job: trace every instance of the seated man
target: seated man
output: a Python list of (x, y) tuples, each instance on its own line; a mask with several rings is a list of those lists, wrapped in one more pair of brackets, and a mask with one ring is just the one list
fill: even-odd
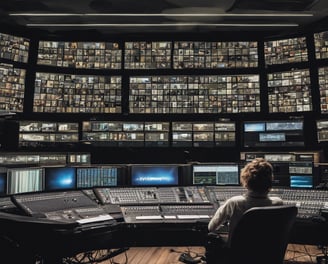
[[(207, 264), (216, 263), (220, 263), (220, 258), (223, 262), (227, 255), (229, 244), (229, 235), (233, 232), (234, 228), (245, 211), (253, 207), (265, 206), (282, 205), (284, 201), (279, 197), (269, 197), (269, 193), (272, 187), (273, 175), (273, 169), (271, 164), (262, 158), (256, 158), (244, 167), (241, 172), (240, 179), (241, 183), (246, 189), (246, 194), (234, 196), (226, 200), (217, 210), (215, 214), (208, 224), (209, 235), (206, 247), (206, 258)], [(228, 237), (225, 239), (218, 235), (220, 228), (224, 225), (229, 225)]]

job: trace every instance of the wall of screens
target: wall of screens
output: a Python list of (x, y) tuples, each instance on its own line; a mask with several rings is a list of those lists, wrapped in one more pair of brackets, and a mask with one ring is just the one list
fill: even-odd
[[(93, 41), (29, 39), (1, 33), (0, 78), (0, 109), (18, 113), (17, 118), (20, 122), (42, 122), (41, 127), (34, 131), (19, 131), (19, 147), (23, 148), (68, 145), (78, 148), (85, 143), (92, 143), (88, 146), (123, 147), (158, 147), (191, 148), (250, 147), (244, 141), (243, 121), (260, 119), (266, 122), (277, 117), (288, 119), (290, 115), (315, 119), (321, 114), (326, 114), (327, 36), (328, 32), (318, 32), (311, 35), (281, 38), (239, 41), (206, 39), (205, 35), (192, 39), (176, 37), (158, 40), (150, 35), (143, 40), (138, 37)], [(305, 147), (303, 130), (302, 140), (296, 140), (289, 144), (290, 135), (280, 131), (269, 132), (258, 134), (258, 145), (265, 147), (269, 145), (279, 146)], [(78, 127), (68, 131), (59, 131), (62, 122), (68, 124), (79, 122)], [(229, 119), (233, 116), (234, 122), (217, 122), (221, 117)], [(56, 131), (46, 131), (47, 125), (59, 127)], [(320, 113), (317, 111), (320, 100)]]

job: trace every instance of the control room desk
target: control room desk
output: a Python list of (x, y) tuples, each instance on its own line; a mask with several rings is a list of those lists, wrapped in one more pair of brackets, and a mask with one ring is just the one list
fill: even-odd
[[(92, 227), (92, 225), (82, 228), (76, 223), (60, 223), (44, 219), (10, 214), (0, 212), (0, 241), (1, 251), (6, 253), (2, 259), (8, 257), (8, 263), (15, 264), (22, 263), (27, 264), (34, 259), (36, 255), (42, 256), (44, 264), (57, 263), (60, 258), (73, 256), (79, 253), (84, 252), (101, 249), (114, 249), (126, 247), (151, 246), (201, 246), (205, 245), (207, 234), (207, 221), (163, 222), (133, 223), (117, 222), (108, 223), (101, 226)], [(314, 222), (313, 221), (298, 219), (295, 224), (291, 234), (290, 243), (297, 244), (319, 245), (324, 246), (328, 245), (328, 223)]]

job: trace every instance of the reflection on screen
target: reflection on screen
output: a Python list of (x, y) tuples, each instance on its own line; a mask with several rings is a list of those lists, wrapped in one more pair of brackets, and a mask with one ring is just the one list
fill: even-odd
[(22, 193), (31, 192), (42, 191), (43, 189), (43, 178), (42, 169), (40, 168), (23, 168), (17, 169), (19, 168), (15, 169), (8, 169), (8, 174), (7, 182), (8, 180), (7, 189), (7, 193), (10, 194)]
[(291, 175), (290, 178), (290, 187), (295, 188), (313, 188), (313, 177), (310, 175)]
[(45, 170), (45, 190), (47, 191), (51, 190), (70, 189), (74, 189), (76, 186), (76, 168), (72, 167), (46, 167)]
[(178, 165), (132, 165), (131, 170), (131, 186), (141, 186), (150, 185), (154, 186), (171, 185), (178, 185), (179, 181)]
[(194, 164), (193, 167), (193, 184), (198, 185), (239, 185), (239, 168), (238, 164)]

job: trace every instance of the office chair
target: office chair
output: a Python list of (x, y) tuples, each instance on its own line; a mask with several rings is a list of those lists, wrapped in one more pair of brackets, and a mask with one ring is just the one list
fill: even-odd
[(297, 215), (298, 210), (296, 206), (290, 205), (282, 205), (280, 206), (276, 206), (254, 207), (246, 211), (233, 232), (229, 237), (229, 242), (230, 244), (228, 258), (228, 264), (243, 264), (247, 263), (252, 264), (283, 264), (285, 254), (289, 239), (289, 236)]

